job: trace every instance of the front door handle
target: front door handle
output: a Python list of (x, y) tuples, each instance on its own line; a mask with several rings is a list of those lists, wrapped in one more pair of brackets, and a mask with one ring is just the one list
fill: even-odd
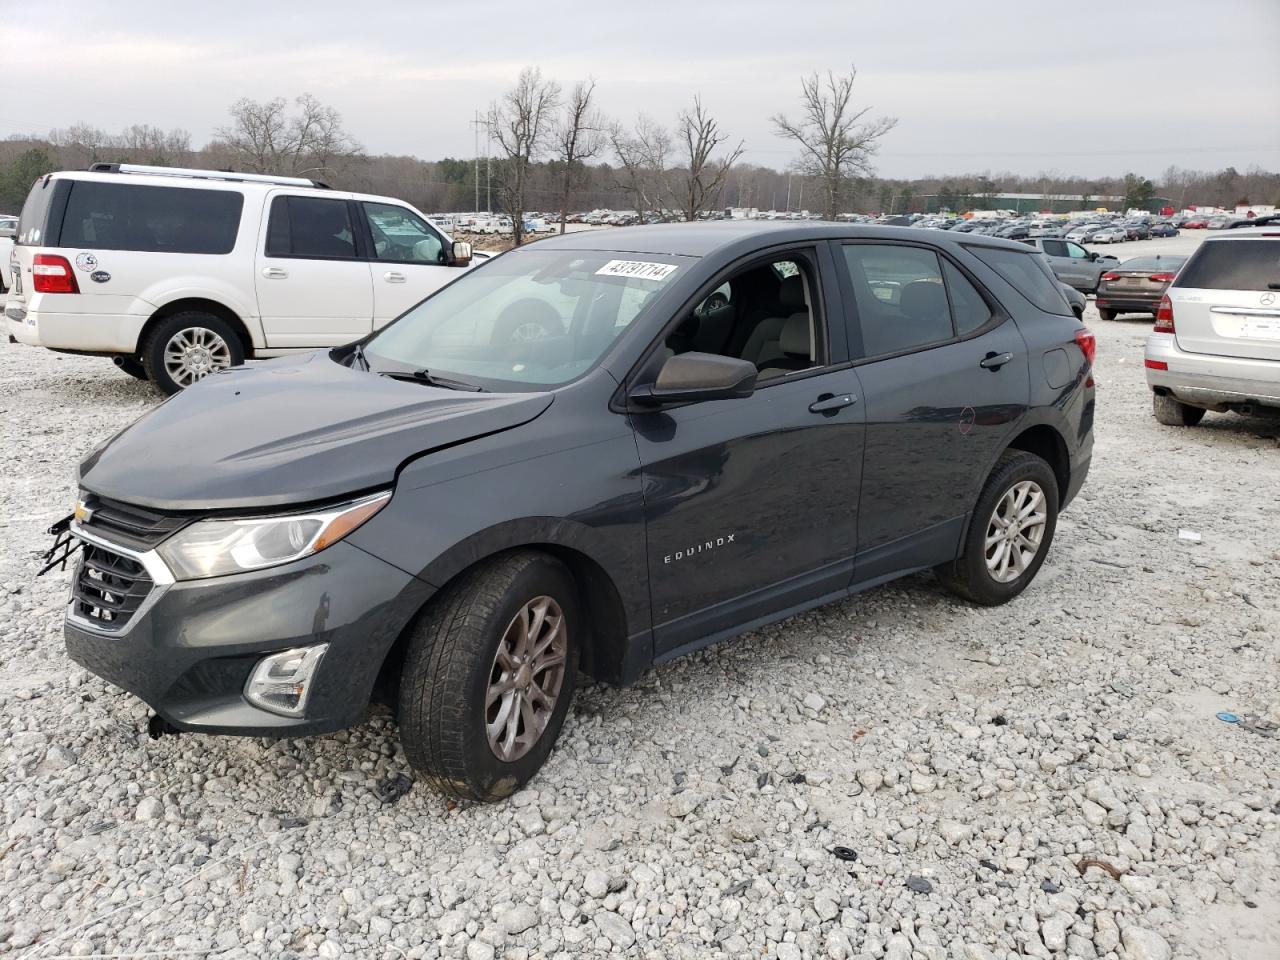
[(997, 370), (1004, 365), (1010, 362), (1013, 358), (1013, 354), (1008, 352), (997, 354), (990, 351), (980, 363), (981, 367), (991, 370)]
[(384, 280), (393, 283), (402, 283), (406, 281), (406, 275), (402, 273), (394, 271), (389, 271), (384, 274)]
[(809, 405), (808, 410), (813, 413), (832, 413), (856, 403), (858, 398), (851, 394), (843, 394), (837, 395), (825, 394)]
[(287, 278), (288, 274), (283, 268), (275, 267), (267, 267), (262, 270), (263, 278), (274, 279), (282, 279)]

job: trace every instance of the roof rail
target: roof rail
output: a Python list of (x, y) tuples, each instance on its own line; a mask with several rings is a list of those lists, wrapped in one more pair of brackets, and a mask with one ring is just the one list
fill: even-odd
[(155, 175), (192, 178), (215, 179), (234, 182), (255, 182), (324, 189), (329, 189), (328, 184), (308, 178), (242, 173), (236, 172), (120, 163), (95, 162), (88, 167), (90, 172)]

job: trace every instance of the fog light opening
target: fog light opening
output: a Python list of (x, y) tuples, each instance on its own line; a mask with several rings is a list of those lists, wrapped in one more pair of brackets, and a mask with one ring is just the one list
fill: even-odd
[(304, 713), (316, 670), (327, 649), (328, 643), (313, 646), (294, 648), (264, 657), (255, 667), (245, 687), (244, 695), (249, 702), (263, 709), (283, 716), (298, 717)]

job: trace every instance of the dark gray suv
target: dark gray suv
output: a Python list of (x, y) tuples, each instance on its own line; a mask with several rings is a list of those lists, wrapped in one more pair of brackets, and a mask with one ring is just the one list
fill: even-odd
[(434, 294), (378, 333), (347, 347), (222, 371), (159, 406), (83, 460), (77, 513), (53, 528), (78, 558), (64, 632), (71, 657), (154, 707), (153, 730), (256, 735), (323, 734), (359, 722), (373, 700), (393, 706), (410, 763), (443, 792), (491, 801), (510, 794), (543, 764), (565, 719), (578, 672), (627, 684), (655, 663), (918, 570), (934, 569), (945, 585), (977, 604), (1003, 604), (1025, 590), (1046, 558), (1059, 512), (1084, 483), (1092, 450), (1094, 337), (1074, 317), (1041, 257), (1022, 243), (912, 229), (718, 223), (617, 229), (551, 238), (496, 258)]

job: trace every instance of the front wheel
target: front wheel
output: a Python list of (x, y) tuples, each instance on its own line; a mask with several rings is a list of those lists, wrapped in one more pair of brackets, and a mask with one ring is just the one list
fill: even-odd
[(1163, 425), (1172, 426), (1194, 426), (1200, 423), (1206, 412), (1204, 408), (1192, 406), (1181, 402), (1170, 396), (1158, 394), (1153, 394), (1153, 413), (1156, 420)]
[(454, 798), (492, 802), (507, 797), (534, 776), (550, 754), (564, 721), (576, 683), (580, 633), (584, 627), (576, 585), (567, 568), (553, 557), (530, 550), (503, 555), (466, 573), (433, 600), (412, 629), (401, 679), (399, 706), (401, 739), (408, 761), (436, 790)]
[(142, 351), (142, 361), (148, 377), (164, 394), (173, 394), (216, 372), (244, 362), (244, 349), (238, 336), (226, 321), (214, 315), (200, 311), (182, 311), (164, 319), (151, 332)]
[(1016, 597), (1031, 583), (1044, 561), (1054, 536), (1059, 504), (1059, 492), (1056, 477), (1048, 463), (1033, 453), (1010, 449), (1001, 456), (983, 488), (973, 512), (961, 555), (958, 559), (934, 569), (940, 580), (949, 590), (975, 603), (991, 606), (1002, 604)]

